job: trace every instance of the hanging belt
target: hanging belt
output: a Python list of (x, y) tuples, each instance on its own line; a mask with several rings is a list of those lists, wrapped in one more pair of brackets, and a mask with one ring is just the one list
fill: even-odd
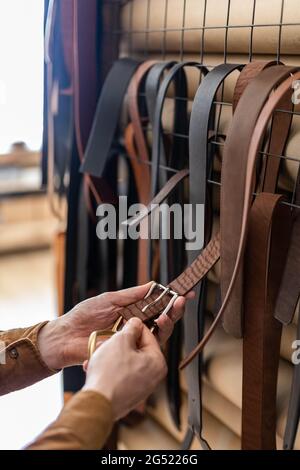
[[(237, 133), (233, 121), (225, 145), (222, 169), (221, 212), (220, 224), (221, 228), (221, 288), (223, 303), (230, 284), (235, 264), (236, 256), (240, 242), (243, 208), (249, 202), (240, 197), (244, 192), (247, 166), (247, 151), (257, 119), (272, 89), (291, 73), (293, 69), (280, 65), (264, 69), (258, 76), (246, 89), (235, 112), (234, 118), (239, 124)], [(236, 284), (224, 315), (223, 322), (225, 330), (234, 336), (242, 337), (242, 291), (243, 281), (242, 264), (237, 277)], [(236, 182), (235, 192), (226, 189), (232, 187), (233, 182)], [(240, 104), (247, 100), (248, 109)], [(232, 161), (234, 155), (236, 156), (234, 165)], [(237, 195), (232, 205), (232, 198)], [(269, 77), (271, 78), (266, 86)]]
[[(252, 196), (254, 168), (256, 160), (255, 156), (251, 155), (251, 161), (247, 156), (247, 151), (239, 152), (232, 152), (230, 156), (228, 151), (232, 146), (232, 141), (225, 148), (223, 160), (228, 159), (237, 154), (243, 163), (239, 172), (235, 172), (232, 181), (237, 182), (237, 188), (242, 187), (241, 195), (236, 197), (233, 206), (237, 205), (242, 213), (236, 211), (237, 220), (242, 223), (242, 228), (238, 231), (241, 235), (238, 245), (234, 250), (237, 254), (233, 272), (228, 291), (216, 318), (203, 339), (189, 357), (182, 363), (182, 367), (186, 366), (205, 345), (210, 338), (219, 322), (230, 299), (241, 264), (244, 251), (245, 241), (248, 226), (247, 222)], [(185, 295), (198, 284), (219, 259), (220, 234), (216, 234), (192, 264), (177, 278), (169, 284), (170, 291), (175, 292), (179, 295)], [(247, 88), (241, 100), (245, 100), (247, 105), (249, 98), (253, 104), (253, 96), (257, 96), (257, 92), (261, 88), (261, 109), (265, 103), (274, 87), (284, 81), (284, 84), (271, 96), (277, 96), (282, 90), (282, 86), (285, 86), (285, 91), (289, 90), (289, 86), (292, 79), (285, 80), (291, 73), (295, 73), (299, 69), (281, 66), (276, 66), (263, 71)], [(156, 285), (147, 298), (124, 309), (123, 313), (125, 320), (135, 316), (139, 316), (146, 321), (157, 316), (173, 299), (174, 295), (166, 289), (160, 298), (156, 299), (156, 294), (162, 289)], [(237, 141), (237, 149), (244, 140), (240, 131), (236, 137), (233, 124), (226, 139)], [(168, 187), (163, 189), (153, 201), (157, 201), (168, 195), (168, 188), (174, 189), (174, 176), (168, 183)], [(139, 223), (142, 218), (150, 214), (153, 209), (150, 203), (146, 212), (131, 223)], [(239, 117), (236, 112), (234, 118), (239, 125), (239, 131), (244, 130), (241, 126), (246, 120)], [(153, 304), (149, 307), (144, 308), (149, 303)], [(240, 204), (240, 198), (245, 203)], [(235, 212), (234, 207), (229, 209)], [(234, 164), (230, 165), (235, 168)]]
[[(151, 181), (152, 195), (156, 194), (158, 188), (165, 184), (169, 177), (169, 173), (165, 167), (168, 166), (179, 170), (187, 165), (188, 149), (187, 140), (181, 137), (187, 135), (188, 129), (187, 104), (188, 97), (185, 67), (189, 64), (181, 63), (167, 62), (163, 64), (157, 64), (149, 73), (146, 83), (146, 97), (149, 110), (149, 116), (153, 131), (152, 162), (152, 176)], [(180, 418), (181, 396), (179, 373), (178, 369), (182, 347), (182, 322), (177, 322), (173, 334), (168, 343), (168, 350), (167, 361), (168, 365), (167, 386), (168, 401), (171, 415), (176, 426), (180, 428)], [(185, 264), (185, 254), (182, 240), (177, 240), (171, 237), (170, 240), (159, 239), (160, 265), (159, 281), (164, 285), (181, 272)], [(174, 87), (174, 113), (171, 139), (163, 134), (163, 126), (161, 120), (167, 92), (172, 83)], [(183, 204), (184, 200), (183, 187), (179, 185), (172, 196), (167, 201), (170, 207), (174, 202)], [(150, 267), (153, 263), (153, 257), (150, 249), (148, 261)], [(153, 99), (156, 94), (157, 96), (154, 107)], [(156, 244), (151, 243), (152, 251)], [(168, 73), (163, 77), (164, 72)]]
[[(163, 74), (173, 66), (175, 62), (154, 63), (153, 61), (147, 61), (140, 66), (131, 81), (128, 91), (128, 108), (131, 121), (125, 131), (125, 144), (128, 154), (131, 158), (131, 164), (134, 172), (139, 202), (143, 204), (148, 204), (150, 200), (150, 173), (148, 147), (143, 130), (143, 126), (147, 125), (147, 120), (153, 126), (157, 95)], [(180, 426), (180, 413), (181, 399), (178, 368), (181, 346), (181, 326), (178, 322), (168, 344), (168, 353), (167, 357), (168, 365), (167, 387), (168, 401), (172, 417), (176, 426)], [(139, 232), (144, 235), (139, 239), (138, 274), (139, 285), (145, 283), (153, 276), (149, 273), (156, 273), (156, 262), (159, 254), (157, 243), (152, 245), (155, 250), (155, 257), (152, 256), (151, 245), (148, 240), (141, 238), (148, 235), (142, 224)], [(166, 282), (176, 274), (171, 264), (168, 257), (162, 256), (160, 262), (161, 282)], [(182, 134), (187, 131), (182, 129), (186, 112), (183, 114), (176, 100), (175, 109), (175, 116), (181, 115), (179, 120), (174, 124), (174, 133)], [(143, 91), (143, 84), (145, 88), (145, 92), (147, 108), (147, 118), (142, 119), (140, 114), (138, 93)], [(181, 154), (186, 155), (179, 146), (172, 147), (177, 151), (172, 153), (177, 165), (182, 159)], [(170, 249), (170, 242), (160, 241), (162, 253), (167, 254), (175, 250)], [(162, 161), (166, 166), (166, 156), (164, 150), (164, 143), (162, 143), (161, 152)], [(160, 183), (167, 180), (167, 172), (163, 170), (160, 174)], [(178, 255), (177, 260), (181, 262), (179, 254), (182, 249), (180, 245), (176, 251)], [(175, 88), (175, 95), (179, 95), (178, 79)], [(182, 269), (182, 261), (178, 271)]]
[[(207, 167), (212, 167), (212, 149), (207, 145), (208, 139), (208, 133), (214, 120), (213, 109), (213, 101), (218, 88), (227, 75), (236, 69), (242, 67), (239, 65), (226, 65), (215, 68), (203, 82), (199, 89), (194, 101), (191, 119), (190, 130), (190, 200), (193, 208), (197, 203), (206, 206), (206, 182), (208, 175)], [(189, 413), (189, 427), (182, 447), (188, 450), (195, 434), (199, 437), (202, 447), (208, 449), (208, 444), (202, 437), (202, 416), (200, 372), (201, 358), (197, 356), (187, 371)], [(188, 304), (185, 319), (185, 348), (188, 353), (197, 345), (202, 334), (204, 321), (205, 301), (205, 286), (202, 282), (197, 288), (195, 299)], [(158, 186), (158, 168), (160, 161), (160, 150), (162, 142), (159, 132), (163, 102), (170, 82), (182, 68), (189, 65), (199, 67), (206, 73), (208, 72), (201, 64), (190, 63), (174, 65), (162, 84), (157, 102), (154, 133), (152, 169), (153, 189)], [(190, 264), (200, 252), (199, 251), (189, 253), (188, 260)], [(203, 221), (203, 242), (204, 240), (204, 219)], [(177, 183), (182, 180), (179, 176)]]
[[(141, 97), (144, 91), (146, 78), (150, 70), (158, 62), (149, 60), (144, 62), (139, 66), (131, 79), (127, 92), (127, 105), (130, 122), (127, 126), (124, 132), (124, 143), (131, 167), (138, 198), (138, 203), (145, 205), (149, 203), (150, 199), (150, 166), (148, 145), (143, 126), (147, 125), (146, 109), (141, 109), (143, 103)], [(147, 268), (148, 242), (144, 235), (143, 223), (140, 227), (140, 236), (138, 240), (137, 267), (137, 284), (142, 285), (149, 281)], [(145, 406), (145, 402), (138, 406), (140, 412), (144, 412)]]
[[(275, 309), (275, 317), (285, 325), (289, 324), (292, 322), (299, 299), (300, 289), (300, 276), (296, 275), (300, 270), (298, 261), (300, 257), (300, 247), (299, 243), (300, 237), (300, 214), (299, 209), (293, 209), (293, 228), (291, 242), (289, 249), (287, 261)], [(298, 173), (295, 192), (295, 205), (300, 206), (300, 170)]]
[(46, 64), (45, 85), (45, 126), (43, 149), (42, 175), (43, 183), (47, 183), (47, 192), (51, 210), (60, 222), (65, 222), (61, 200), (57, 203), (55, 195), (62, 197), (66, 194), (65, 177), (72, 151), (73, 135), (73, 114), (72, 97), (73, 87), (69, 61), (70, 57), (70, 39), (72, 33), (67, 15), (72, 11), (72, 4), (61, 4), (53, 0), (48, 4), (47, 18), (45, 28), (45, 60)]
[[(96, 9), (96, 1), (91, 1), (88, 9), (78, 0), (72, 2), (64, 2), (64, 8), (68, 3), (70, 10), (68, 18), (73, 20), (73, 35), (72, 40), (73, 54), (68, 53), (69, 58), (68, 64), (73, 86), (74, 129), (75, 133), (70, 164), (70, 181), (68, 189), (68, 215), (66, 239), (66, 256), (64, 310), (69, 311), (78, 300), (77, 283), (77, 271), (78, 251), (78, 228), (80, 227), (78, 210), (79, 206), (79, 197), (81, 193), (82, 177), (79, 172), (80, 161), (92, 121), (97, 95), (97, 78), (96, 61), (90, 59), (96, 56), (96, 23), (94, 22)], [(66, 390), (75, 392), (81, 388), (85, 378), (81, 367), (73, 367), (64, 370), (64, 386)], [(88, 48), (90, 54), (85, 54)]]
[[(140, 102), (139, 95), (142, 91), (141, 87), (145, 82), (147, 75), (156, 62), (152, 61), (146, 61), (139, 66), (132, 78), (128, 88), (128, 111), (131, 122), (127, 127), (125, 131), (125, 145), (127, 152), (130, 157), (130, 163), (132, 167), (138, 195), (138, 202), (144, 205), (148, 204), (150, 200), (150, 191), (151, 184), (150, 179), (149, 152), (143, 128), (143, 119), (140, 114), (139, 103)], [(138, 274), (137, 276), (138, 284), (142, 285), (148, 282), (147, 258), (148, 250), (148, 242), (146, 238), (140, 237), (138, 243)], [(143, 226), (141, 226), (140, 231), (143, 235)]]
[[(99, 204), (103, 202), (116, 202), (115, 189), (108, 181), (117, 179), (111, 177), (110, 172), (115, 176), (116, 170), (115, 161), (110, 161), (110, 165), (106, 165), (109, 160), (119, 153), (119, 148), (115, 139), (119, 121), (122, 104), (127, 90), (128, 84), (139, 63), (130, 59), (117, 60), (106, 78), (101, 91), (90, 132), (84, 153), (84, 142), (82, 142), (81, 123), (81, 116), (85, 113), (81, 109), (82, 100), (80, 101), (78, 95), (80, 87), (80, 73), (78, 51), (78, 18), (75, 24), (76, 47), (74, 47), (74, 62), (75, 102), (75, 125), (77, 146), (81, 164), (81, 170), (85, 170), (84, 179), (84, 186), (79, 196), (85, 199), (91, 218), (87, 219), (83, 203), (80, 204), (82, 223), (79, 227), (78, 245), (82, 244), (85, 248), (78, 250), (79, 256), (77, 266), (77, 272), (79, 299), (83, 300), (87, 296), (88, 278), (94, 281), (92, 273), (97, 272), (97, 267), (92, 261), (91, 251), (96, 252), (102, 250), (100, 245), (95, 238), (95, 229), (94, 225), (96, 208), (94, 203)], [(115, 253), (115, 247), (112, 241), (108, 244), (104, 241), (100, 242), (105, 243), (109, 256), (100, 257), (107, 266), (106, 271), (112, 273), (116, 271), (115, 261), (112, 262), (112, 258)], [(116, 289), (116, 283), (114, 276), (109, 276), (107, 284), (108, 289)], [(93, 286), (97, 292), (97, 285)]]
[[(268, 252), (268, 248), (270, 244), (269, 229), (266, 225), (264, 231), (258, 229), (259, 223), (255, 222), (252, 226), (255, 236), (251, 236), (251, 229), (249, 233), (248, 245), (250, 250), (247, 260), (248, 267), (250, 263), (249, 254), (253, 255), (252, 260), (256, 260), (258, 270), (250, 272), (249, 278), (245, 284), (247, 290), (245, 298), (246, 305), (244, 351), (243, 404), (242, 449), (276, 449), (276, 389), (280, 347), (281, 325), (273, 318), (275, 302), (279, 287), (288, 246), (291, 217), (290, 211), (287, 215), (283, 213), (276, 223), (272, 241), (274, 247)], [(248, 157), (251, 166), (259, 149), (269, 121), (274, 111), (287, 95), (291, 100), (292, 91), (291, 87), (293, 78), (289, 78), (282, 83), (272, 95), (264, 107), (256, 123), (251, 140)], [(265, 249), (261, 248), (255, 231), (264, 241)], [(260, 219), (260, 223), (267, 221), (264, 213)], [(267, 285), (262, 289), (266, 281), (270, 283), (269, 290)], [(279, 67), (275, 67), (274, 71), (279, 71)], [(258, 247), (260, 251), (260, 257), (257, 252)], [(266, 205), (260, 211), (266, 210)], [(266, 76), (268, 71), (262, 73)], [(266, 260), (261, 260), (264, 255)], [(295, 76), (300, 76), (299, 72)], [(279, 207), (282, 212), (283, 207)]]
[[(242, 441), (242, 448), (247, 449), (276, 449), (276, 392), (280, 350), (281, 326), (273, 317), (274, 307), (289, 241), (291, 220), (289, 211), (282, 204), (278, 205), (279, 197), (264, 194), (256, 199), (250, 213), (250, 226), (249, 230), (246, 257), (244, 306), (245, 310), (244, 318), (243, 369)], [(282, 155), (288, 138), (292, 116), (292, 102), (290, 94), (286, 93), (282, 98), (278, 106), (283, 112), (274, 114), (271, 129), (268, 148), (268, 153), (272, 155)], [(278, 178), (280, 162), (279, 158), (266, 158), (263, 164), (262, 171), (263, 177), (259, 184), (265, 192), (275, 192)], [(234, 102), (237, 106), (236, 98), (259, 73), (274, 64), (273, 62), (255, 62), (246, 66), (241, 73), (236, 85)], [(259, 402), (260, 407), (254, 405)]]
[[(227, 138), (223, 160), (222, 179), (222, 203), (226, 198), (223, 193), (226, 188), (235, 187), (234, 200), (229, 201), (231, 207), (224, 205), (223, 217), (227, 213), (228, 225), (232, 224), (233, 240), (229, 240), (229, 247), (233, 254), (233, 262), (230, 258), (230, 263), (233, 267), (232, 274), (227, 292), (220, 310), (212, 325), (204, 338), (182, 364), (182, 367), (188, 365), (198, 352), (202, 350), (214, 331), (230, 300), (242, 265), (246, 239), (249, 223), (248, 219), (252, 196), (254, 170), (258, 152), (261, 146), (263, 136), (271, 116), (286, 93), (292, 94), (292, 81), (300, 77), (300, 73), (295, 73), (294, 77), (286, 78), (299, 69), (280, 66), (274, 66), (264, 71), (247, 87), (234, 116), (232, 125)], [(179, 295), (184, 295), (195, 287), (204, 277), (219, 259), (220, 251), (220, 237), (218, 233), (207, 245), (202, 252), (184, 272), (166, 287), (153, 283), (148, 295), (142, 300), (123, 309), (122, 316), (125, 320), (137, 315), (149, 325), (159, 314), (168, 312)], [(240, 292), (238, 283), (238, 289), (235, 293), (235, 300), (239, 298)], [(168, 194), (166, 188), (156, 199)], [(278, 87), (268, 100), (270, 93), (276, 86)], [(236, 231), (240, 236), (236, 242)], [(235, 214), (235, 220), (231, 217), (231, 213)], [(241, 115), (248, 117), (247, 122)], [(235, 321), (235, 325), (239, 325), (240, 321)], [(229, 168), (229, 157), (230, 161), (231, 168)], [(168, 186), (172, 187), (173, 182)]]
[[(244, 382), (248, 385), (243, 388), (244, 392), (243, 399), (243, 448), (275, 448), (276, 394), (277, 370), (278, 366), (281, 328), (272, 317), (275, 297), (278, 290), (285, 252), (288, 233), (289, 220), (281, 216), (276, 224), (275, 237), (276, 255), (269, 258), (275, 260), (270, 267), (271, 279), (271, 287), (266, 286), (268, 303), (264, 306), (265, 291), (263, 291), (264, 296), (261, 302), (249, 292), (246, 297), (247, 301), (246, 334), (244, 348), (245, 359)], [(253, 134), (258, 141), (256, 147), (249, 157), (251, 164), (250, 168), (252, 175), (256, 155), (259, 149), (264, 131), (274, 111), (287, 95), (291, 96), (291, 84), (293, 79), (288, 79), (273, 95), (261, 116), (264, 121), (260, 120)], [(269, 218), (268, 223), (258, 235), (262, 236), (268, 243), (273, 211), (278, 203), (277, 199), (274, 208), (269, 207)], [(256, 299), (258, 303), (256, 308), (266, 307), (265, 314), (260, 316), (260, 328), (255, 320), (257, 312), (254, 305), (251, 313), (251, 301)], [(269, 94), (270, 72), (276, 73), (282, 80), (282, 70), (279, 66), (272, 71), (264, 73), (266, 80), (265, 84)], [(267, 257), (261, 262), (261, 272), (265, 273), (269, 244), (264, 247), (258, 246)], [(255, 232), (261, 221), (253, 215), (252, 220), (252, 232)], [(253, 355), (253, 340), (257, 351), (270, 351), (262, 355)], [(250, 279), (257, 281), (256, 288), (261, 289), (262, 284), (253, 273)], [(251, 184), (247, 178), (246, 194), (250, 199)], [(269, 204), (260, 198), (259, 202), (265, 210)], [(254, 235), (252, 245), (252, 251), (256, 246), (257, 242)], [(295, 289), (294, 298), (298, 298), (299, 291)], [(254, 338), (258, 328), (260, 332), (259, 338)], [(244, 99), (244, 105), (247, 110), (249, 103)], [(280, 233), (280, 228), (286, 228), (286, 233)], [(284, 128), (280, 136), (284, 141)], [(258, 339), (262, 347), (257, 349)], [(257, 378), (258, 373), (258, 382), (249, 379)], [(252, 94), (248, 94), (249, 100)], [(258, 127), (259, 133), (255, 133)], [(253, 324), (256, 328), (253, 332)]]
[[(286, 427), (284, 437), (283, 450), (291, 450), (294, 448), (295, 440), (299, 423), (300, 417), (300, 364), (294, 365), (294, 369), (293, 376), (292, 385), (289, 404)], [(298, 320), (297, 336), (297, 340), (300, 341), (300, 321)]]
[[(203, 246), (211, 236), (212, 208), (208, 207), (207, 194), (208, 194), (206, 181), (211, 178), (211, 174), (213, 163), (213, 149), (209, 142), (209, 131), (214, 130), (214, 102), (216, 93), (228, 75), (243, 66), (234, 64), (222, 64), (211, 71), (202, 81), (195, 96), (192, 109), (189, 133), (189, 150), (190, 160), (189, 164), (190, 174), (189, 182), (190, 192), (190, 203), (195, 212), (196, 204), (201, 204), (206, 208), (200, 225), (202, 232)], [(199, 438), (202, 448), (209, 449), (208, 443), (202, 438), (202, 422), (201, 371), (202, 360), (199, 354), (186, 369), (186, 377), (188, 388), (188, 430), (183, 445), (184, 450), (189, 448), (195, 435)], [(203, 334), (206, 304), (205, 287), (205, 280), (195, 287), (195, 298), (187, 304), (184, 320), (185, 344), (185, 351), (188, 355), (198, 344)], [(191, 264), (199, 254), (199, 250), (188, 251), (188, 263)]]
[[(92, 193), (94, 199), (98, 205), (102, 202), (116, 202), (116, 190), (115, 186), (117, 168), (116, 163), (116, 156), (121, 153), (120, 145), (116, 137), (123, 101), (127, 91), (128, 85), (140, 62), (129, 59), (121, 59), (116, 61), (107, 76), (103, 85), (96, 109), (91, 130), (86, 147), (85, 154), (79, 138), (79, 146), (82, 163), (80, 170), (84, 172), (85, 192)], [(111, 239), (107, 248), (110, 256), (102, 258), (107, 264), (106, 271), (111, 273), (116, 272), (116, 262), (115, 258), (116, 248), (115, 244)], [(124, 274), (122, 286), (135, 283), (135, 272), (126, 270)], [(84, 259), (84, 251), (80, 252), (80, 258), (78, 268), (91, 268), (91, 257)], [(89, 235), (82, 233), (81, 239), (88, 242), (89, 238), (94, 239), (93, 235), (96, 231), (90, 220), (87, 228)], [(125, 240), (128, 249), (124, 249), (125, 257), (130, 253), (133, 262), (133, 250), (128, 248), (132, 246), (132, 240)], [(93, 219), (96, 209), (88, 194), (86, 198)], [(108, 288), (116, 289), (116, 276), (109, 276), (108, 281)], [(86, 280), (80, 272), (78, 277), (81, 282)], [(102, 250), (100, 246), (93, 246), (94, 249)], [(80, 116), (79, 109), (75, 115)], [(80, 292), (85, 290), (79, 286)], [(79, 135), (77, 123), (77, 136)]]
[(288, 247), (291, 228), (291, 218), (289, 208), (282, 204), (282, 196), (268, 193), (262, 193), (257, 196), (251, 209), (245, 261), (244, 324), (243, 356), (242, 429), (242, 450), (276, 450), (276, 427), (277, 415), (276, 411), (277, 383), (280, 354), (280, 346), (282, 326), (273, 316), (275, 302), (283, 270)]
[(102, 88), (96, 111), (92, 128), (85, 153), (84, 161), (81, 166), (81, 171), (100, 179), (103, 174), (110, 155), (116, 131), (118, 126), (122, 104), (130, 81), (140, 62), (127, 58), (118, 60), (115, 62), (108, 75)]
[[(146, 84), (146, 97), (149, 108), (149, 117), (152, 125), (153, 135), (151, 179), (151, 194), (152, 199), (163, 184), (164, 185), (168, 178), (168, 172), (162, 166), (168, 165), (181, 170), (185, 165), (185, 158), (188, 152), (187, 147), (187, 141), (180, 136), (187, 134), (188, 127), (187, 114), (187, 84), (184, 70), (185, 64), (175, 64), (171, 61), (164, 64), (158, 64), (149, 73)], [(172, 240), (169, 242), (161, 238), (159, 242), (160, 252), (160, 282), (165, 284), (182, 270), (183, 264), (183, 250), (181, 241)], [(174, 109), (173, 138), (170, 152), (166, 152), (161, 120), (163, 108), (167, 92), (172, 82), (174, 85), (175, 100)], [(148, 261), (148, 271), (151, 272), (151, 267), (153, 263), (151, 245), (150, 246)], [(163, 74), (167, 69), (171, 69), (162, 81), (161, 86), (159, 86)], [(171, 253), (175, 250), (177, 252), (177, 256), (175, 260)], [(182, 195), (177, 193), (177, 200), (182, 201)], [(154, 107), (152, 100), (157, 92), (157, 96)], [(167, 160), (167, 153), (171, 154)]]
[[(286, 264), (277, 300), (275, 311), (275, 317), (284, 324), (291, 324), (299, 299), (300, 287), (300, 251), (299, 247), (300, 233), (300, 216), (299, 209), (293, 209), (292, 218), (293, 216), (293, 226), (292, 230), (291, 241), (288, 252)], [(296, 435), (300, 418), (300, 365), (294, 365), (293, 378), (289, 404), (288, 413), (283, 446), (284, 450), (290, 450), (294, 448)], [(300, 170), (298, 174), (295, 195), (295, 204), (300, 206)], [(300, 318), (298, 318), (297, 340), (300, 340)]]

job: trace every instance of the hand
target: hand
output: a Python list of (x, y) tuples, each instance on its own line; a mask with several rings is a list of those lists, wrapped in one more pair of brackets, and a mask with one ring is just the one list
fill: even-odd
[[(108, 292), (81, 302), (68, 313), (61, 317), (45, 325), (40, 332), (38, 339), (40, 352), (43, 359), (49, 368), (54, 369), (59, 369), (78, 364), (82, 364), (87, 357), (87, 349), (88, 339), (91, 333), (95, 330), (101, 330), (111, 328), (120, 315), (123, 307), (136, 302), (144, 298), (150, 288), (151, 282), (145, 285), (114, 292)], [(186, 299), (180, 296), (176, 301), (171, 311), (166, 315), (161, 315), (157, 322), (159, 329), (158, 338), (161, 343), (166, 342), (173, 330), (174, 323), (183, 316)], [(191, 298), (194, 294), (190, 294), (187, 298)]]
[(122, 330), (114, 335), (110, 340), (105, 342), (102, 346), (95, 351), (88, 363), (86, 383), (83, 390), (93, 390), (103, 395), (111, 401), (114, 419), (117, 420), (125, 416), (152, 393), (158, 384), (165, 376), (167, 372), (167, 368), (165, 360), (157, 341), (146, 326), (137, 318), (133, 318), (126, 323)]

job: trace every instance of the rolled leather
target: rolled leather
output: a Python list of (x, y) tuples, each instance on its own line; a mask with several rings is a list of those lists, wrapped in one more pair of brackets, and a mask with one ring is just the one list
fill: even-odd
[[(281, 33), (282, 41), (281, 53), (286, 54), (298, 55), (300, 47), (300, 29), (297, 25), (300, 21), (300, 12), (298, 0), (286, 0), (282, 14), (282, 0), (261, 0), (256, 3), (255, 12), (253, 0), (243, 0), (241, 8), (241, 0), (231, 0), (229, 13), (228, 9), (229, 0), (211, 0), (207, 2), (203, 0), (190, 0), (186, 2), (182, 0), (170, 0), (166, 3), (159, 0), (152, 0), (148, 14), (148, 0), (135, 0), (125, 5), (122, 10), (121, 20), (122, 30), (126, 32), (134, 31), (130, 36), (130, 42), (133, 50), (161, 51), (163, 49), (169, 52), (181, 50), (182, 44), (185, 52), (198, 52), (203, 47), (207, 53), (223, 53), (226, 36), (226, 25), (228, 26), (227, 41), (227, 53), (240, 53), (249, 54), (249, 45), (252, 34), (253, 44), (253, 52), (259, 54), (277, 54), (278, 42), (281, 22), (289, 25), (282, 27)], [(252, 30), (251, 26), (253, 23), (258, 26)], [(182, 36), (182, 28), (186, 29)], [(125, 34), (125, 39), (129, 36)]]
[[(185, 434), (187, 419), (187, 398), (185, 393), (182, 394), (182, 401), (181, 416), (183, 425), (181, 431), (175, 428), (168, 414), (165, 389), (162, 384), (158, 389), (151, 400), (152, 402), (148, 409), (149, 415), (166, 431), (175, 439), (181, 442)], [(220, 450), (227, 449), (232, 450), (236, 450), (240, 448), (240, 440), (237, 435), (225, 426), (216, 418), (216, 414), (214, 415), (206, 410), (204, 410), (203, 417), (205, 424), (205, 436), (209, 441), (213, 449)], [(191, 449), (194, 450), (200, 450), (200, 446), (196, 439), (194, 439)]]
[(133, 427), (122, 425), (119, 426), (118, 437), (118, 448), (126, 450), (166, 450), (164, 449), (173, 450), (180, 450), (180, 444), (165, 430), (156, 422), (150, 418), (146, 418), (141, 422)]

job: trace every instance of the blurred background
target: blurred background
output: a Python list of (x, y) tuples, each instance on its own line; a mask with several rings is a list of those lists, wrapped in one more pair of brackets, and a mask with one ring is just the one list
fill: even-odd
[[(57, 222), (50, 211), (45, 190), (41, 189), (41, 153), (43, 130), (44, 39), (43, 35), (44, 13), (44, 2), (40, 0), (0, 0), (0, 196), (0, 300), (1, 330), (32, 325), (46, 319), (51, 319), (56, 316), (55, 263), (52, 244)], [(3, 425), (0, 440), (0, 449), (18, 449), (34, 438), (51, 421), (57, 416), (62, 404), (62, 383), (60, 374), (27, 389), (0, 398), (0, 414)]]

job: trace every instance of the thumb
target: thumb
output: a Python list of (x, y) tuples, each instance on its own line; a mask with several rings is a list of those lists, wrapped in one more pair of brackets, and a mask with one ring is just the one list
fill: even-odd
[(136, 349), (141, 337), (143, 329), (143, 325), (142, 321), (138, 318), (134, 317), (129, 320), (125, 325), (120, 333), (121, 334), (125, 337), (130, 347)]
[(145, 297), (149, 290), (152, 284), (152, 281), (148, 283), (143, 285), (130, 288), (118, 291), (117, 291), (113, 294), (115, 295), (114, 300), (116, 304), (122, 307), (127, 306), (133, 303), (137, 302)]

